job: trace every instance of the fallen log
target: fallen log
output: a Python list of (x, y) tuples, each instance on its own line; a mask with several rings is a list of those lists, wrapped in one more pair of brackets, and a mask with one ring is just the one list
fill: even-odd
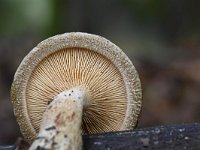
[[(83, 138), (84, 143), (83, 148), (85, 150), (140, 150), (147, 150), (151, 149), (155, 150), (158, 149), (167, 150), (171, 149), (182, 150), (186, 149), (193, 150), (199, 150), (200, 148), (200, 123), (194, 123), (192, 124), (188, 124), (170, 125), (154, 127), (140, 129), (130, 130), (131, 131), (113, 132), (105, 133), (93, 135), (84, 135)], [(14, 145), (12, 146), (8, 146), (0, 147), (0, 150), (14, 150), (19, 146), (15, 145)]]
[(84, 136), (84, 149), (91, 150), (103, 150), (107, 149), (108, 150), (117, 149), (126, 150), (130, 150), (135, 149), (133, 150), (160, 149), (164, 150), (175, 149), (179, 149), (181, 150), (186, 149), (195, 150), (200, 149), (200, 123), (195, 123), (193, 124), (171, 125), (165, 126), (153, 127), (149, 128), (139, 129), (128, 131), (111, 133), (107, 133), (96, 135), (94, 135)]

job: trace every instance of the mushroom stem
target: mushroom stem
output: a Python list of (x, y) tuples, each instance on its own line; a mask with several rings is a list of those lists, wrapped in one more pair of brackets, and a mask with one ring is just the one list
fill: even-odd
[(33, 143), (29, 149), (30, 150), (37, 150), (41, 149), (50, 150), (81, 150), (82, 148), (82, 144), (81, 127), (82, 119), (83, 105), (85, 105), (88, 99), (87, 93), (85, 89), (81, 87), (77, 87), (72, 89), (64, 91), (57, 95), (54, 99), (46, 109), (43, 115), (42, 122), (40, 126), (40, 130), (38, 135)]

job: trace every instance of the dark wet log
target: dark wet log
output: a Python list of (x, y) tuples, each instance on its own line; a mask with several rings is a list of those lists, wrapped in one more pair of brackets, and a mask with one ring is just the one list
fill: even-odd
[(123, 132), (108, 133), (96, 135), (84, 136), (84, 149), (87, 150), (121, 150), (143, 150), (150, 149), (154, 150), (159, 149), (166, 150), (173, 149), (182, 150), (186, 149), (193, 150), (200, 150), (200, 123), (197, 123), (193, 124), (188, 124), (176, 125), (162, 126), (149, 128), (139, 129)]
[[(192, 124), (189, 124), (173, 125), (154, 127), (141, 129), (137, 129), (129, 131), (118, 132), (108, 133), (93, 135), (87, 135), (83, 136), (84, 145), (83, 148), (85, 150), (140, 150), (145, 150), (150, 149), (154, 150), (158, 149), (167, 150), (171, 149), (180, 150), (188, 149), (191, 150), (199, 150), (200, 148), (200, 123), (196, 123)], [(16, 146), (12, 146), (6, 147), (5, 145), (4, 147), (0, 147), (0, 150), (14, 150)]]
[(8, 145), (6, 146), (0, 146), (0, 150), (15, 150), (16, 148), (16, 146), (14, 145)]

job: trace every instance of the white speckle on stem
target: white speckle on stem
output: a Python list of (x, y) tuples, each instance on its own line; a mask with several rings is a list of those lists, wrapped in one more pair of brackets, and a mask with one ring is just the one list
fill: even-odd
[(82, 120), (82, 113), (84, 104), (87, 103), (88, 99), (87, 91), (83, 88), (81, 87), (77, 87), (72, 89), (64, 91), (58, 94), (46, 109), (43, 115), (42, 123), (41, 123), (40, 127), (40, 131), (37, 137), (29, 149), (30, 150), (35, 150), (39, 148), (49, 149), (60, 150), (81, 150), (82, 148), (81, 126)]

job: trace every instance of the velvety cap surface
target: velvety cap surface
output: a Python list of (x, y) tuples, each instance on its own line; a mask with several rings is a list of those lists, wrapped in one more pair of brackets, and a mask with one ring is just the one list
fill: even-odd
[(12, 101), (14, 105), (14, 111), (23, 134), (28, 141), (31, 142), (38, 132), (42, 115), (46, 107), (52, 100), (54, 96), (63, 91), (80, 85), (85, 87), (89, 93), (90, 97), (88, 107), (84, 108), (83, 115), (83, 120), (82, 127), (83, 133), (97, 133), (102, 132), (123, 130), (132, 128), (135, 126), (141, 107), (141, 91), (140, 80), (134, 67), (126, 55), (114, 44), (102, 37), (85, 33), (68, 33), (52, 37), (42, 42), (31, 51), (24, 59), (20, 65), (15, 75), (11, 91)]

